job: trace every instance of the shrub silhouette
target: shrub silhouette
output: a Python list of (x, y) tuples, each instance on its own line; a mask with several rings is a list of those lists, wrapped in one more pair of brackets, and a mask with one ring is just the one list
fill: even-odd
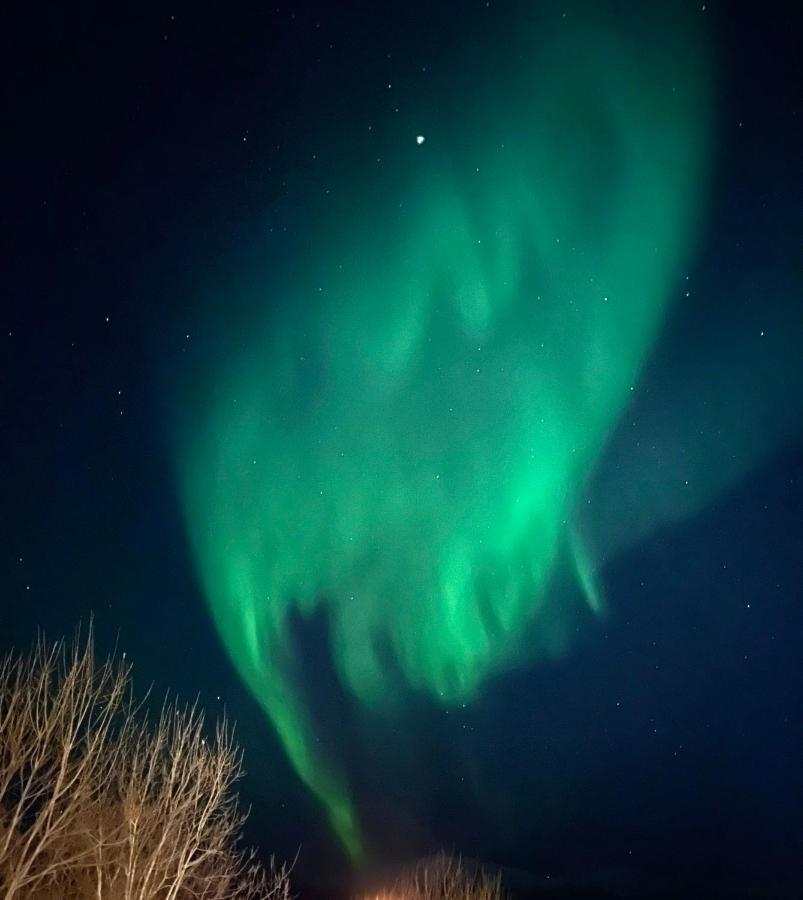
[(480, 868), (470, 866), (459, 857), (451, 856), (442, 851), (433, 856), (420, 861), (401, 873), (391, 889), (376, 895), (368, 900), (506, 900), (501, 884), (501, 875), (493, 875)]

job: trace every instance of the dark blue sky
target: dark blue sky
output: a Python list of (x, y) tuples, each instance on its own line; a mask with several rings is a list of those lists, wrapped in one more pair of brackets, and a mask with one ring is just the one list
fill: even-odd
[[(491, 40), (495, 26), (480, 26), (480, 3), (280, 4), (139, 4), (125, 12), (96, 3), (44, 4), (18, 11), (6, 31), (2, 86), (4, 201), (0, 311), (0, 649), (27, 645), (39, 627), (58, 637), (94, 612), (100, 643), (128, 650), (139, 684), (173, 689), (236, 718), (248, 770), (242, 793), (254, 809), (248, 835), (268, 852), (291, 857), (302, 844), (298, 878), (335, 890), (349, 875), (316, 805), (294, 776), (266, 720), (241, 686), (214, 633), (190, 562), (165, 438), (176, 383), (188, 378), (194, 359), (222, 350), (208, 324), (206, 302), (258, 268), (252, 248), (270, 231), (277, 260), (290, 249), (304, 189), (318, 176), (305, 164), (320, 141), (371, 117), (385, 77), (424, 60), (436, 68), (462, 40)], [(447, 715), (421, 699), (390, 721), (368, 722), (353, 710), (334, 676), (323, 617), (296, 625), (305, 678), (319, 716), (339, 722), (338, 752), (352, 764), (355, 797), (384, 863), (393, 864), (444, 845), (509, 869), (515, 887), (547, 896), (799, 896), (803, 888), (803, 727), (803, 493), (800, 367), (751, 349), (732, 359), (724, 335), (773, 330), (781, 347), (799, 346), (803, 337), (803, 106), (799, 65), (800, 15), (789, 2), (756, 5), (708, 3), (706, 30), (716, 57), (716, 139), (709, 221), (693, 273), (697, 305), (681, 305), (645, 373), (644, 421), (704, 383), (726, 408), (710, 410), (713, 437), (703, 446), (655, 431), (652, 456), (660, 465), (699, 450), (708, 471), (734, 456), (734, 423), (750, 410), (750, 429), (772, 436), (751, 465), (696, 516), (667, 522), (616, 559), (603, 576), (610, 609), (606, 619), (582, 618), (575, 646), (565, 658), (498, 679), (472, 708)], [(618, 473), (628, 439), (620, 434), (609, 449), (609, 472)], [(511, 4), (492, 2), (499, 29), (513, 16)], [(705, 334), (723, 351), (707, 357)], [(624, 2), (612, 6), (625, 19), (633, 9)], [(619, 489), (615, 473), (599, 495)]]

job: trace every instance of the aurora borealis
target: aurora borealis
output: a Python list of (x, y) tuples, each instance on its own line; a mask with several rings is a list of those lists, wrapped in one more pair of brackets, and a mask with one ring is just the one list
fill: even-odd
[(425, 106), (412, 116), (427, 138), (390, 149), (380, 175), (347, 172), (348, 205), (318, 224), (309, 257), (295, 261), (287, 284), (265, 283), (253, 306), (243, 349), (209, 377), (210, 388), (178, 451), (185, 513), (210, 610), (236, 667), (273, 723), (298, 774), (325, 806), (332, 826), (353, 856), (361, 854), (358, 816), (335, 762), (322, 752), (295, 679), (289, 613), (325, 605), (331, 620), (331, 649), (339, 677), (359, 702), (375, 708), (399, 701), (400, 683), (445, 704), (470, 702), (491, 674), (563, 649), (573, 617), (552, 586), (556, 567), (571, 564), (593, 609), (602, 601), (574, 514), (597, 458), (627, 405), (696, 241), (706, 204), (706, 166), (711, 124), (707, 62), (688, 32), (650, 26), (628, 31), (599, 15), (557, 28), (525, 16), (522, 58), (482, 85), (486, 99), (446, 123)]
[(225, 716), (243, 752), (244, 837), (263, 859), (296, 860), (291, 887), (300, 900), (372, 897), (406, 865), (442, 849), (500, 870), (512, 900), (660, 900), (670, 897), (799, 900), (803, 819), (803, 654), (803, 288), (803, 127), (798, 74), (803, 10), (786, 3), (605, 0), (278, 0), (270, 4), (105, 4), (21, 6), (6, 28), (0, 385), (0, 651), (25, 649), (40, 630), (53, 641), (93, 619), (99, 654), (124, 651), (156, 717), (165, 694), (198, 704), (209, 724)]

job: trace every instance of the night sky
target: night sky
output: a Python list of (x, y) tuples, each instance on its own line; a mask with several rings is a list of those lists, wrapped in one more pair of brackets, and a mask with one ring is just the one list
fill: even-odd
[(799, 897), (803, 891), (803, 100), (799, 68), (801, 16), (792, 3), (410, 2), (400, 3), (29, 5), (3, 27), (3, 198), (0, 313), (0, 651), (27, 646), (39, 629), (56, 638), (93, 616), (101, 649), (122, 648), (134, 662), (137, 687), (174, 691), (236, 721), (247, 769), (240, 793), (252, 810), (246, 838), (283, 859), (297, 856), (296, 887), (310, 896), (343, 894), (441, 846), (502, 870), (518, 897)]

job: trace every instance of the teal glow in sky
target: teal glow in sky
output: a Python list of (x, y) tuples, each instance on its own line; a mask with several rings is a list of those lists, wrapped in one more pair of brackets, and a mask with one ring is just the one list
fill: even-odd
[(327, 752), (299, 689), (288, 627), (291, 611), (328, 610), (333, 661), (342, 683), (360, 703), (379, 709), (400, 700), (400, 686), (427, 693), (438, 703), (470, 702), (492, 674), (566, 648), (571, 615), (550, 587), (559, 565), (569, 562), (592, 609), (603, 608), (595, 565), (573, 514), (607, 441), (628, 404), (695, 248), (705, 207), (710, 120), (707, 67), (692, 36), (650, 26), (623, 28), (598, 16), (575, 22), (521, 24), (521, 54), (503, 45), (475, 97), (444, 114), (424, 100), (405, 114), (411, 126), (407, 142), (389, 142), (381, 163), (369, 172), (345, 160), (340, 177), (347, 199), (320, 216), (304, 257), (290, 262), (291, 275), (254, 293), (241, 349), (212, 372), (180, 445), (178, 460), (186, 519), (208, 605), (234, 664), (272, 722), (299, 776), (319, 799), (349, 854), (359, 858), (364, 843), (345, 773)]

